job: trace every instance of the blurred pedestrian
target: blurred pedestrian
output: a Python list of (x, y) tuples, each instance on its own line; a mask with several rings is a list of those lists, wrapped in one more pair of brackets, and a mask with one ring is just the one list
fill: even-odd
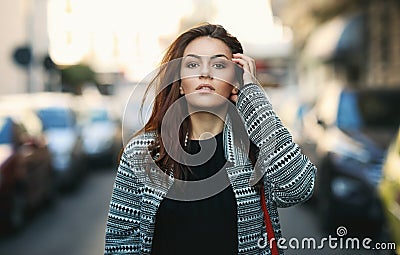
[(181, 34), (169, 47), (155, 78), (150, 82), (150, 86), (155, 87), (156, 95), (152, 113), (144, 128), (129, 141), (122, 154), (111, 199), (105, 238), (105, 254), (272, 254), (284, 254), (275, 243), (281, 236), (277, 207), (288, 207), (305, 201), (312, 195), (316, 169), (293, 141), (291, 136), (273, 110), (268, 98), (255, 79), (256, 70), (255, 61), (244, 53), (239, 41), (221, 26), (206, 23), (191, 29)]

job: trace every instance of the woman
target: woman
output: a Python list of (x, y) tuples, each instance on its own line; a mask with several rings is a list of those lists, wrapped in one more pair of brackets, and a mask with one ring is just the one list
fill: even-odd
[[(205, 24), (186, 31), (173, 42), (164, 56), (160, 70), (151, 84), (156, 86), (156, 96), (152, 113), (145, 127), (126, 146), (122, 155), (111, 200), (106, 232), (105, 254), (269, 254), (284, 253), (275, 245), (260, 245), (260, 241), (269, 230), (268, 236), (278, 240), (281, 236), (277, 207), (288, 207), (305, 201), (312, 195), (316, 170), (313, 164), (304, 156), (273, 110), (269, 101), (262, 89), (255, 83), (255, 61), (244, 54), (240, 42), (219, 25)], [(268, 215), (264, 217), (261, 200), (265, 202)]]

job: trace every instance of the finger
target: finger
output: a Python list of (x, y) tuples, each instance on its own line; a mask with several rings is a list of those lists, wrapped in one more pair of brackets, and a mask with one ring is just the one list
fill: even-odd
[(241, 65), (245, 72), (246, 73), (247, 73), (251, 75), (255, 76), (254, 69), (255, 68), (251, 68), (251, 64), (249, 64), (246, 60), (242, 59), (239, 59), (233, 58), (232, 61), (240, 65)]
[(238, 53), (236, 53), (232, 55), (234, 56), (232, 57), (236, 58), (240, 58), (245, 60), (249, 62), (250, 63), (255, 63), (255, 60), (252, 58), (244, 54)]
[(237, 58), (241, 58), (249, 62), (255, 63), (255, 60), (247, 55), (240, 53), (236, 53), (232, 55), (234, 56), (233, 57)]
[(255, 74), (256, 70), (256, 64), (254, 59), (244, 54), (238, 53), (234, 54), (233, 55), (234, 58), (238, 58), (243, 59), (248, 62), (251, 74)]
[(241, 58), (249, 62), (254, 62), (254, 59), (244, 54), (239, 53), (235, 53), (234, 55), (233, 53), (233, 57), (237, 58)]
[(232, 58), (232, 61), (242, 66), (242, 68), (249, 72), (251, 71), (249, 63), (247, 61), (243, 59), (237, 58)]
[(233, 58), (232, 61), (242, 66), (243, 70), (244, 70), (243, 79), (244, 84), (251, 83), (256, 83), (255, 72), (255, 68), (250, 68), (251, 64), (247, 61), (242, 58)]
[(251, 72), (255, 74), (256, 68), (255, 60), (252, 58), (246, 55), (238, 53), (235, 54), (233, 54), (233, 57), (238, 59), (242, 59), (246, 61), (246, 63), (247, 61)]

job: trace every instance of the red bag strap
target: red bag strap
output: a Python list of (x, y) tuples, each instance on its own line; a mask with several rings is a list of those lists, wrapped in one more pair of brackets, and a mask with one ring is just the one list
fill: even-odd
[[(267, 237), (268, 245), (271, 245), (271, 241), (270, 240), (275, 237), (274, 231), (267, 208), (265, 195), (264, 190), (264, 186), (262, 186), (261, 189), (261, 205), (264, 215), (264, 220), (267, 232)], [(275, 238), (272, 242), (272, 247), (270, 247), (272, 254), (273, 255), (279, 255), (276, 239)]]

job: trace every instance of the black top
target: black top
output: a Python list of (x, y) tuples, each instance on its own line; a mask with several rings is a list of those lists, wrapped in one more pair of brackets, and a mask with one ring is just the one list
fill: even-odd
[[(237, 209), (236, 200), (231, 186), (229, 186), (219, 193), (204, 199), (192, 201), (181, 201), (172, 199), (167, 197), (163, 199), (157, 211), (152, 251), (152, 255), (207, 254), (227, 254), (225, 255), (237, 254), (238, 241), (237, 240)], [(220, 170), (225, 171), (223, 168), (226, 162), (223, 146), (222, 133), (216, 135), (217, 146), (216, 150), (212, 157), (203, 165), (189, 167), (192, 171), (186, 179), (189, 180), (199, 180), (207, 178), (215, 174)], [(197, 154), (200, 150), (199, 141), (195, 140), (189, 140), (187, 148), (189, 154)], [(207, 146), (213, 138), (200, 141), (202, 145)]]

